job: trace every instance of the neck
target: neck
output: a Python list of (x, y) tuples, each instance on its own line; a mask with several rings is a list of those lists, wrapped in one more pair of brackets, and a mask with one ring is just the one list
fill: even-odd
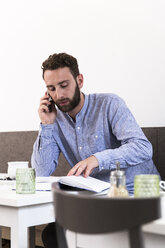
[(79, 113), (82, 108), (84, 104), (84, 96), (82, 92), (80, 94), (80, 101), (78, 105), (71, 111), (67, 113), (73, 118), (74, 120), (76, 116), (78, 113)]

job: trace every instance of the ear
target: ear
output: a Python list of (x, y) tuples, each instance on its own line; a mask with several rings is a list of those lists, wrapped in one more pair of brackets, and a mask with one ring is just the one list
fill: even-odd
[(83, 83), (84, 81), (82, 73), (81, 75), (80, 73), (77, 77), (77, 82), (80, 89), (83, 87)]

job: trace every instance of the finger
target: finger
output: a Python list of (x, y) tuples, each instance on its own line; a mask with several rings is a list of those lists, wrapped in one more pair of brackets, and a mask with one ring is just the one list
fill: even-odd
[(48, 112), (49, 112), (48, 106), (44, 105), (41, 105), (38, 110), (39, 113)]
[(76, 165), (68, 172), (67, 176), (70, 176), (75, 174), (78, 168), (78, 166)]
[(89, 176), (90, 175), (92, 170), (87, 167), (86, 168), (83, 173), (83, 175), (85, 178)]
[(83, 165), (83, 164), (79, 166), (77, 170), (75, 175), (77, 176), (81, 175), (84, 170), (85, 170), (86, 166), (87, 165)]
[(49, 100), (45, 99), (40, 101), (40, 105), (50, 105), (51, 103)]

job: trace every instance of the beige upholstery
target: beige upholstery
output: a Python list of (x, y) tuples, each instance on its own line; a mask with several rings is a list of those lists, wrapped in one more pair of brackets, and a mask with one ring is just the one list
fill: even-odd
[[(38, 133), (38, 131), (21, 131), (19, 132), (0, 132), (0, 172), (2, 173), (6, 173), (7, 171), (7, 162), (10, 161), (29, 161), (29, 164), (30, 163), (32, 151), (33, 149), (33, 145), (37, 137)], [(60, 154), (58, 167), (53, 175), (59, 176), (64, 175), (66, 175), (70, 167), (62, 154)]]

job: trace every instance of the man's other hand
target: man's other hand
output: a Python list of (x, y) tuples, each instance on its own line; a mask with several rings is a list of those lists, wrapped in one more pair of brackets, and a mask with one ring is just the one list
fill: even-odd
[(94, 168), (98, 167), (98, 161), (95, 156), (94, 157), (93, 155), (89, 157), (84, 160), (83, 160), (79, 162), (68, 172), (67, 176), (75, 175), (76, 176), (80, 176), (78, 175), (83, 174), (84, 177), (88, 177), (90, 175)]

